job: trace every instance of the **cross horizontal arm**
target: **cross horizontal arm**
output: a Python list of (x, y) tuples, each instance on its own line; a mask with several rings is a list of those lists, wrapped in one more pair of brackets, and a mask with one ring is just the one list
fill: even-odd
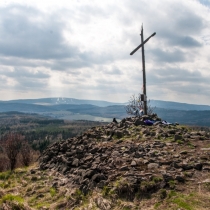
[(133, 55), (138, 49), (142, 47), (142, 45), (143, 45), (152, 37), (156, 35), (156, 32), (155, 32), (149, 37), (141, 44), (130, 53), (130, 55)]

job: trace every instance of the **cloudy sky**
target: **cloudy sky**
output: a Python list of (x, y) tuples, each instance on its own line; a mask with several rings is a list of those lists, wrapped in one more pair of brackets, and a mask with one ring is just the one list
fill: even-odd
[(145, 44), (145, 51), (147, 86), (147, 94), (149, 99), (153, 99), (210, 105), (210, 0), (114, 0), (101, 1), (97, 0), (34, 0), (1, 0), (0, 5), (0, 100), (5, 100), (26, 98), (61, 97), (69, 97), (81, 99), (92, 99), (116, 102), (127, 102), (132, 94), (142, 93), (142, 74), (141, 49), (130, 57), (130, 52), (140, 44), (140, 30), (143, 22), (145, 39), (153, 33), (157, 33)]

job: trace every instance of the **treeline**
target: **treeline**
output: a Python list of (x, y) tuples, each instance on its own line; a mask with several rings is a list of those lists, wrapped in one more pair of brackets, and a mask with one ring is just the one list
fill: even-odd
[(21, 118), (20, 123), (33, 123), (41, 125), (57, 124), (64, 124), (64, 120), (56, 119), (51, 119), (47, 120), (43, 119), (44, 120), (40, 119), (33, 119), (35, 120), (27, 119), (22, 119)]
[[(13, 112), (9, 113), (0, 113), (0, 171), (5, 170), (11, 169), (14, 167), (18, 167), (23, 166), (23, 158), (29, 155), (30, 163), (38, 159), (39, 154), (43, 152), (49, 145), (56, 141), (66, 140), (66, 139), (74, 137), (83, 133), (88, 129), (92, 127), (99, 126), (107, 124), (108, 123), (102, 122), (88, 121), (84, 120), (76, 121), (67, 121), (58, 119), (48, 118), (39, 115), (31, 114), (33, 115), (22, 113)], [(13, 147), (10, 140), (15, 138), (12, 137), (15, 137), (23, 139), (22, 143), (18, 145), (23, 149), (19, 150), (20, 147), (14, 147), (18, 153), (16, 159), (15, 166), (10, 160), (7, 154), (9, 154), (8, 150), (6, 145), (10, 145), (12, 149)], [(22, 154), (27, 154), (23, 157)], [(18, 142), (17, 140), (13, 142)], [(22, 146), (25, 145), (25, 147)]]
[(37, 150), (41, 152), (42, 153), (51, 143), (56, 141), (59, 140), (65, 140), (69, 138), (71, 138), (77, 135), (78, 134), (78, 130), (72, 129), (66, 129), (64, 130), (50, 130), (52, 131), (46, 130), (31, 131), (23, 132), (21, 133), (29, 143), (34, 150), (37, 151)]

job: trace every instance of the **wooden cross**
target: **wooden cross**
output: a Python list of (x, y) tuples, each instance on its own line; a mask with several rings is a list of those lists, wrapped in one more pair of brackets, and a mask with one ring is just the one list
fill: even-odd
[(147, 115), (147, 105), (146, 90), (146, 80), (145, 65), (144, 47), (144, 44), (148, 41), (149, 41), (150, 38), (156, 35), (155, 31), (150, 37), (149, 37), (145, 40), (144, 41), (143, 32), (143, 23), (142, 25), (141, 32), (140, 37), (141, 35), (141, 44), (133, 50), (130, 54), (131, 55), (133, 55), (138, 49), (142, 47), (142, 60), (143, 76), (143, 86), (144, 102), (144, 114)]

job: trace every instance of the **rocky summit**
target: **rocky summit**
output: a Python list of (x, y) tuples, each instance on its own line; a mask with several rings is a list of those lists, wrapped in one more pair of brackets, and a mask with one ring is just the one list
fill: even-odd
[[(98, 192), (98, 198), (90, 203), (85, 205), (81, 202), (74, 203), (69, 202), (63, 209), (67, 208), (90, 209), (95, 205), (95, 209), (149, 209), (158, 208), (168, 204), (164, 199), (169, 199), (173, 196), (173, 192), (183, 192), (186, 196), (195, 191), (204, 192), (209, 195), (210, 187), (210, 133), (202, 130), (193, 130), (189, 127), (176, 124), (162, 123), (161, 119), (155, 115), (145, 116), (139, 117), (131, 117), (123, 119), (120, 123), (113, 122), (104, 126), (91, 128), (80, 136), (52, 144), (42, 155), (39, 160), (39, 169), (53, 172), (57, 178), (53, 180), (52, 187), (57, 188), (64, 186), (68, 189), (69, 196), (77, 194), (87, 196), (94, 192)], [(182, 205), (175, 201), (169, 205), (169, 210), (181, 205), (181, 209), (185, 209)], [(146, 120), (153, 121), (153, 125), (149, 125), (145, 124)], [(196, 204), (192, 204), (192, 209), (199, 209), (199, 202), (196, 208)], [(151, 198), (150, 204), (143, 200), (147, 198)]]

